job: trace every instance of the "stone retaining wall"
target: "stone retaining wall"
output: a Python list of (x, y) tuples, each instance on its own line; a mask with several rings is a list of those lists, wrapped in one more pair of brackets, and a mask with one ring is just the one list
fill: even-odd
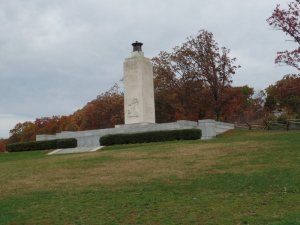
[(148, 123), (140, 124), (136, 124), (118, 125), (114, 128), (103, 129), (83, 131), (69, 132), (64, 132), (58, 133), (54, 135), (36, 135), (36, 141), (50, 140), (57, 139), (72, 138), (76, 138), (78, 143), (78, 147), (93, 147), (100, 146), (99, 139), (103, 136), (108, 134), (127, 133), (135, 133), (151, 131), (167, 130), (186, 129), (190, 129), (194, 128), (202, 130), (202, 139), (210, 139), (216, 137), (216, 135), (224, 132), (230, 129), (234, 129), (234, 125), (232, 124), (217, 122), (213, 120), (201, 120), (197, 122), (191, 121), (180, 120), (180, 121), (170, 123), (154, 124)]

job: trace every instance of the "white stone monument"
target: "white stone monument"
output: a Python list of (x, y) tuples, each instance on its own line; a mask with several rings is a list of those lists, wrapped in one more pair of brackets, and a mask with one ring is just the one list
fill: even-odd
[[(93, 151), (99, 149), (101, 143), (99, 141), (100, 137), (110, 134), (131, 133), (139, 133), (149, 131), (174, 130), (183, 129), (202, 129), (202, 139), (210, 139), (215, 137), (219, 134), (231, 129), (234, 129), (234, 125), (225, 123), (217, 122), (213, 120), (205, 120), (196, 122), (192, 121), (181, 121), (166, 123), (155, 123), (154, 87), (153, 82), (153, 67), (151, 61), (145, 57), (142, 51), (142, 43), (137, 42), (133, 43), (133, 51), (130, 58), (125, 59), (124, 66), (124, 80), (125, 90), (124, 97), (125, 119), (125, 125), (118, 125), (114, 128), (72, 132), (68, 131), (63, 132), (52, 135), (36, 135), (36, 141), (54, 140), (58, 139), (73, 138), (77, 140), (78, 148), (66, 149), (59, 149), (49, 154), (58, 154)], [(126, 126), (126, 124), (137, 124), (135, 125), (130, 125)]]
[(149, 58), (144, 57), (144, 53), (142, 51), (142, 46), (143, 44), (139, 42), (132, 43), (133, 51), (130, 58), (126, 58), (124, 62), (124, 102), (125, 124), (135, 124), (139, 123), (144, 124), (151, 123), (155, 123), (155, 113), (154, 96), (153, 73), (153, 66)]

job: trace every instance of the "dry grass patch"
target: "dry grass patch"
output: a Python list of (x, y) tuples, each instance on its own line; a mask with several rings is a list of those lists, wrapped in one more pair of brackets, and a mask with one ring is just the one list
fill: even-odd
[[(109, 186), (122, 185), (129, 183), (143, 183), (150, 182), (155, 179), (159, 179), (170, 183), (169, 177), (174, 177), (180, 179), (187, 179), (192, 178), (196, 175), (211, 173), (224, 173), (224, 168), (217, 168), (221, 165), (232, 165), (230, 169), (226, 169), (227, 172), (238, 172), (261, 169), (264, 165), (257, 165), (253, 166), (246, 163), (249, 152), (253, 152), (262, 147), (261, 143), (251, 142), (221, 143), (202, 142), (187, 144), (178, 142), (169, 144), (155, 145), (152, 150), (146, 151), (145, 150), (139, 151), (139, 148), (143, 149), (143, 145), (134, 150), (125, 148), (117, 151), (99, 151), (94, 153), (51, 156), (46, 156), (40, 159), (28, 160), (22, 164), (14, 163), (9, 163), (2, 166), (8, 171), (6, 175), (0, 175), (0, 180), (3, 184), (0, 188), (1, 195), (9, 195), (22, 192), (31, 192), (41, 190), (45, 191), (50, 190), (76, 188), (81, 188), (93, 185)], [(7, 179), (8, 175), (12, 179)]]

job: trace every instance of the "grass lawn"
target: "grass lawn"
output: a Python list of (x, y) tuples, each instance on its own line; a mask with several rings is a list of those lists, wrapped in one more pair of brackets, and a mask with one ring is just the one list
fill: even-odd
[(160, 224), (239, 225), (300, 225), (300, 132), (288, 132), (246, 131), (236, 130), (210, 141), (186, 141), (116, 146), (108, 147), (93, 153), (46, 156), (46, 151), (0, 154), (0, 225), (75, 225)]

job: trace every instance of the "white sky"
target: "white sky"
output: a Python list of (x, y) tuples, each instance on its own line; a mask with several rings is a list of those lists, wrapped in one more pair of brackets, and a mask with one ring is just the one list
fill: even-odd
[(274, 64), (274, 59), (277, 51), (295, 47), (282, 32), (271, 29), (266, 21), (278, 3), (286, 7), (287, 0), (167, 0), (25, 0), (0, 0), (0, 137), (8, 138), (10, 129), (17, 123), (41, 117), (56, 115), (67, 115), (82, 107), (97, 96), (108, 89), (122, 78), (122, 67), (123, 59), (129, 56), (132, 49), (131, 43), (137, 40), (144, 43), (143, 50), (146, 56), (150, 58), (157, 56), (160, 51), (170, 51), (174, 46), (182, 44), (188, 36), (197, 34), (198, 30), (205, 29), (213, 33), (216, 41), (221, 45), (231, 49), (231, 56), (237, 58), (237, 63), (242, 66), (235, 75), (233, 85), (248, 85), (258, 90), (264, 89), (288, 73), (298, 72), (289, 67), (280, 67)]

